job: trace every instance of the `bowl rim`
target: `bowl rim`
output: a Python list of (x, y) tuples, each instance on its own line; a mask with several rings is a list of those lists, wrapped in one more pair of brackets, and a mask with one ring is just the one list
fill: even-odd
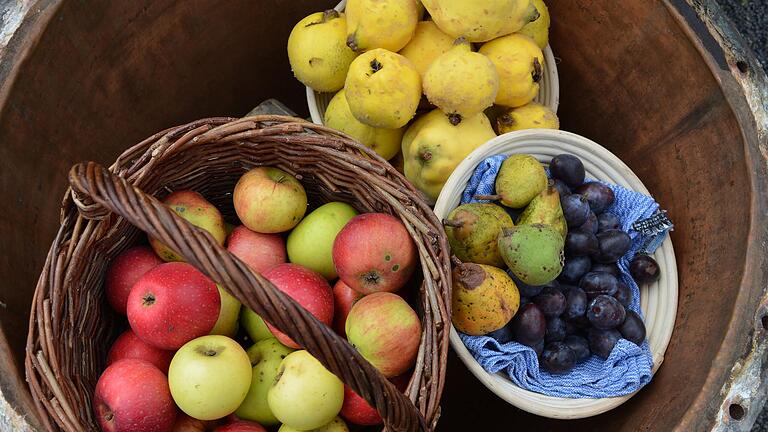
[[(621, 185), (651, 196), (649, 191), (627, 165), (611, 152), (592, 140), (570, 132), (550, 129), (530, 129), (512, 132), (495, 137), (476, 149), (459, 164), (448, 179), (435, 204), (434, 211), (441, 220), (451, 209), (454, 190), (463, 191), (471, 174), (481, 161), (494, 154), (513, 154), (515, 147), (530, 147), (534, 141), (549, 140), (581, 149), (593, 155), (595, 159), (603, 162), (625, 181)], [(451, 345), (466, 367), (492, 392), (514, 406), (537, 415), (559, 419), (577, 419), (597, 415), (617, 407), (631, 398), (637, 391), (623, 396), (603, 398), (565, 398), (548, 396), (517, 387), (502, 373), (490, 374), (478, 363), (461, 340), (452, 324), (450, 334)], [(654, 322), (660, 314), (663, 327), (654, 339), (648, 338), (653, 359), (652, 375), (661, 365), (673, 331), (676, 317), (678, 298), (678, 286), (677, 267), (671, 238), (668, 237), (654, 254), (661, 266), (666, 289), (664, 293), (666, 301), (665, 307), (655, 306)], [(649, 317), (647, 312), (649, 295), (641, 296), (641, 308), (648, 323)], [(661, 289), (657, 282), (641, 291)], [(595, 177), (601, 181), (605, 178)]]

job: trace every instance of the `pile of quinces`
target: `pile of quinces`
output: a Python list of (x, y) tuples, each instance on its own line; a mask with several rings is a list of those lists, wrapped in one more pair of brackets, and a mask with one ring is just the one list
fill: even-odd
[(304, 84), (319, 92), (336, 92), (324, 113), (324, 123), (353, 137), (389, 160), (402, 153), (404, 174), (431, 201), (435, 201), (451, 172), (469, 153), (499, 133), (530, 128), (560, 128), (555, 112), (535, 101), (546, 66), (542, 49), (548, 45), (549, 12), (542, 0), (492, 0), (480, 2), (471, 0), (349, 0), (343, 13), (333, 10), (311, 14), (296, 24), (288, 39), (288, 56), (295, 76)]

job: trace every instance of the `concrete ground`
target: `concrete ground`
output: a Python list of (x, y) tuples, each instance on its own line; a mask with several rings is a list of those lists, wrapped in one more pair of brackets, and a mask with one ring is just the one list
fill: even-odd
[[(734, 23), (741, 32), (757, 56), (764, 69), (768, 71), (768, 0), (717, 0), (723, 10)], [(752, 430), (754, 432), (768, 432), (768, 406), (763, 409)]]

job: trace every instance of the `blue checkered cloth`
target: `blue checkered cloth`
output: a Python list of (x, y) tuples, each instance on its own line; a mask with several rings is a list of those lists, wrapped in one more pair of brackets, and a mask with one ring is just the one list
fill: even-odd
[[(647, 341), (640, 346), (623, 339), (618, 342), (606, 361), (594, 355), (565, 374), (552, 374), (540, 369), (536, 353), (530, 348), (515, 342), (502, 344), (487, 336), (471, 336), (459, 333), (462, 340), (477, 361), (490, 373), (504, 373), (518, 386), (527, 390), (555, 397), (580, 398), (597, 398), (621, 396), (637, 391), (651, 380), (653, 363)], [(651, 253), (661, 244), (667, 235), (666, 231), (652, 238), (630, 229), (633, 222), (650, 217), (660, 207), (651, 197), (615, 185), (607, 184), (615, 193), (615, 203), (605, 211), (616, 214), (621, 221), (622, 227), (632, 237), (632, 245), (628, 253), (619, 260), (618, 265), (622, 273), (621, 278), (632, 290), (633, 298), (629, 308), (642, 316), (639, 298), (639, 288), (628, 272), (629, 261), (639, 250), (644, 249)], [(495, 177), (506, 155), (496, 155), (483, 160), (473, 174), (462, 196), (462, 203), (484, 202), (472, 199), (476, 195), (494, 194)]]

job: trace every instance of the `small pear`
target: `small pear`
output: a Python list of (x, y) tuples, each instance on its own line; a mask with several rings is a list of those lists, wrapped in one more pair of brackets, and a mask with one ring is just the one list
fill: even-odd
[(431, 103), (443, 110), (446, 114), (464, 117), (472, 117), (493, 104), (499, 88), (499, 76), (494, 65), (487, 57), (472, 51), (470, 43), (464, 38), (459, 38), (454, 43), (453, 47), (434, 61), (427, 71), (424, 77), (424, 92)]
[(506, 272), (496, 267), (481, 264), (467, 263), (459, 263), (452, 272), (453, 285), (452, 308), (452, 321), (457, 330), (468, 335), (483, 335), (501, 328), (509, 322), (518, 310), (520, 299), (519, 292), (514, 282)]
[(312, 14), (304, 18), (295, 25), (288, 38), (287, 49), (290, 64), (296, 78), (305, 85), (319, 92), (331, 92), (336, 91), (343, 87), (349, 66), (357, 54), (346, 46), (346, 20), (345, 15), (332, 9)]
[(403, 48), (411, 40), (416, 30), (417, 23), (420, 18), (420, 11), (414, 0), (348, 0), (345, 10), (347, 17), (347, 44), (353, 51), (358, 52), (366, 51), (377, 48), (381, 48), (396, 52)]
[(538, 94), (544, 71), (544, 58), (541, 48), (528, 36), (520, 34), (511, 34), (486, 43), (477, 51), (487, 56), (495, 65), (500, 78), (500, 84), (495, 103), (507, 107), (516, 107), (524, 105), (532, 101)]
[(561, 206), (559, 193), (551, 180), (545, 189), (530, 202), (518, 219), (518, 225), (531, 224), (539, 223), (549, 225), (556, 229), (563, 239), (567, 234), (567, 226)]
[(358, 121), (377, 128), (397, 129), (406, 125), (414, 115), (421, 99), (421, 77), (408, 59), (396, 53), (382, 49), (374, 49), (358, 56), (350, 66), (345, 85), (345, 95), (351, 112)]
[(536, 9), (539, 15), (539, 17), (525, 25), (518, 33), (526, 35), (532, 38), (542, 50), (548, 45), (548, 41), (550, 22), (550, 15), (547, 7), (543, 0), (532, 0), (532, 4)]
[(510, 208), (519, 209), (526, 206), (547, 187), (548, 181), (544, 168), (533, 156), (524, 154), (516, 154), (508, 157), (502, 164), (497, 175), (495, 182), (496, 195), (476, 195), (476, 199), (500, 200), (502, 204)]
[(521, 225), (503, 230), (498, 240), (498, 246), (502, 256), (509, 269), (519, 280), (528, 285), (537, 286), (546, 284), (555, 279), (562, 271), (564, 258), (563, 253), (564, 241), (562, 236), (552, 226), (543, 224), (531, 224), (529, 225)]
[(452, 211), (443, 222), (448, 240), (453, 254), (463, 261), (500, 267), (504, 266), (504, 262), (498, 250), (497, 239), (503, 228), (509, 228), (514, 226), (512, 219), (504, 209), (494, 204), (472, 203), (461, 205)]
[(513, 131), (528, 129), (559, 129), (559, 120), (556, 113), (544, 105), (535, 102), (531, 102), (520, 107), (507, 109), (504, 113), (497, 118), (496, 122), (498, 134), (501, 134)]
[(324, 124), (329, 127), (333, 128), (347, 134), (356, 139), (366, 146), (372, 149), (383, 158), (388, 160), (394, 157), (400, 150), (400, 145), (405, 128), (389, 129), (372, 127), (357, 120), (352, 113), (347, 102), (345, 90), (341, 89), (330, 101), (324, 115)]
[(437, 27), (433, 21), (419, 21), (414, 36), (411, 40), (399, 53), (409, 59), (417, 70), (423, 79), (428, 68), (436, 59), (453, 47), (454, 38), (444, 33)]

